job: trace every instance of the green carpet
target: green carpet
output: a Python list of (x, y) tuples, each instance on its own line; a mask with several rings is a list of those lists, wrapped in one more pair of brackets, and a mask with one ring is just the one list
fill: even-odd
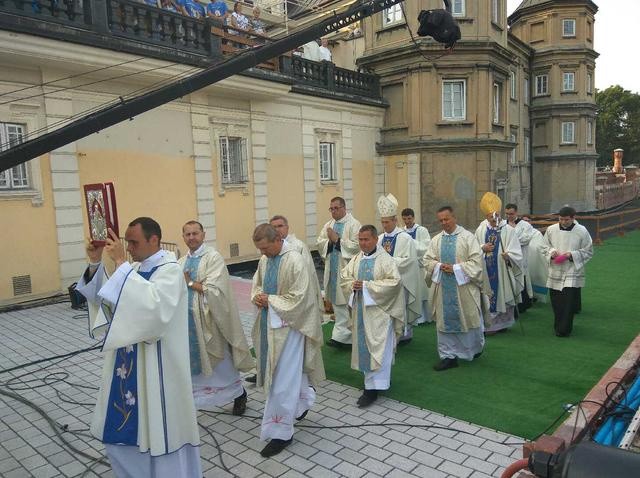
[[(460, 367), (442, 372), (434, 372), (431, 367), (438, 361), (435, 325), (425, 325), (415, 328), (413, 343), (398, 349), (392, 373), (392, 387), (385, 394), (394, 399), (477, 424), (531, 439), (547, 428), (562, 412), (562, 404), (580, 401), (622, 353), (640, 330), (640, 232), (636, 231), (620, 238), (616, 237), (595, 248), (594, 258), (588, 263), (586, 287), (582, 290), (582, 312), (575, 317), (573, 335), (569, 338), (556, 338), (553, 332), (553, 317), (550, 304), (536, 303), (509, 332), (488, 338), (483, 356), (471, 363), (460, 361)], [(350, 369), (350, 352), (323, 346), (327, 377), (331, 380), (361, 388), (363, 383), (362, 374)], [(332, 324), (324, 326), (325, 338), (330, 338)]]

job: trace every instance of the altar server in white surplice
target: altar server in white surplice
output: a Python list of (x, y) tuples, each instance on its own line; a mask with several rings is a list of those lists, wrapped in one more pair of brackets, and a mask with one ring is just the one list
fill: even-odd
[(324, 309), (322, 294), (313, 258), (307, 244), (297, 238), (294, 234), (289, 232), (289, 226), (287, 218), (281, 215), (276, 215), (271, 218), (270, 223), (276, 230), (281, 238), (294, 250), (302, 255), (309, 277), (309, 281), (310, 291), (317, 299), (318, 308), (323, 315)]
[(263, 223), (254, 230), (253, 239), (255, 246), (263, 254), (253, 279), (252, 302), (259, 307), (252, 334), (257, 360), (257, 384), (263, 387), (267, 396), (264, 411), (260, 439), (270, 441), (261, 452), (262, 457), (269, 457), (279, 453), (292, 442), (294, 422), (303, 418), (315, 402), (315, 386), (325, 378), (321, 352), (322, 337), (321, 322), (316, 297), (309, 286), (309, 277), (302, 256), (284, 243), (273, 226)]
[(198, 221), (189, 221), (182, 228), (183, 239), (190, 251), (178, 261), (184, 271), (184, 278), (188, 288), (189, 306), (188, 316), (190, 361), (195, 405), (199, 409), (209, 409), (223, 406), (233, 401), (233, 415), (242, 415), (246, 409), (247, 394), (243, 387), (239, 370), (246, 372), (254, 368), (255, 362), (251, 355), (243, 329), (224, 259), (219, 252), (204, 243), (205, 231)]
[(458, 359), (472, 360), (482, 353), (484, 345), (483, 311), (485, 310), (482, 293), (491, 294), (484, 286), (482, 252), (475, 235), (458, 225), (452, 208), (447, 205), (438, 210), (437, 217), (444, 230), (433, 238), (424, 259), (426, 279), (433, 292), (432, 311), (436, 321), (438, 345), (438, 351), (441, 361), (434, 366), (434, 370), (441, 371), (458, 366)]
[(483, 252), (483, 265), (492, 293), (489, 297), (489, 320), (490, 326), (486, 328), (485, 333), (490, 334), (505, 331), (515, 323), (515, 308), (521, 299), (521, 292), (524, 286), (521, 266), (523, 257), (521, 248), (516, 231), (500, 218), (501, 204), (500, 198), (492, 193), (486, 193), (483, 197), (480, 207), (486, 218), (477, 228), (475, 234)]
[(420, 270), (418, 286), (421, 290), (422, 302), (422, 315), (416, 321), (416, 325), (433, 322), (429, 301), (430, 292), (424, 279), (424, 265), (422, 261), (431, 241), (431, 237), (427, 228), (416, 223), (414, 210), (410, 208), (404, 208), (401, 214), (404, 225), (403, 230), (409, 234), (414, 239)]
[(358, 239), (358, 232), (361, 225), (346, 209), (346, 203), (342, 197), (334, 197), (330, 202), (330, 212), (333, 219), (325, 224), (317, 240), (318, 252), (325, 262), (324, 275), (324, 293), (325, 299), (330, 301), (334, 310), (335, 322), (331, 338), (326, 345), (337, 347), (349, 347), (352, 342), (351, 332), (348, 327), (349, 315), (347, 308), (347, 299), (344, 295), (339, 285), (340, 277), (340, 272), (353, 256), (359, 252)]
[(399, 343), (408, 343), (413, 338), (413, 325), (422, 314), (422, 300), (421, 273), (417, 255), (415, 242), (410, 235), (397, 226), (397, 212), (398, 204), (397, 199), (391, 194), (379, 198), (377, 204), (383, 230), (383, 234), (379, 234), (378, 245), (394, 258), (400, 274), (405, 294), (405, 327), (403, 335), (399, 338)]
[(377, 229), (371, 225), (364, 225), (359, 232), (359, 243), (361, 250), (341, 272), (341, 286), (348, 297), (351, 310), (351, 325), (353, 336), (351, 367), (364, 373), (364, 392), (356, 403), (361, 409), (370, 405), (378, 398), (378, 391), (390, 389), (391, 369), (395, 351), (396, 340), (403, 334), (405, 306), (404, 292), (396, 263), (378, 244)]
[(586, 228), (575, 221), (576, 210), (566, 205), (558, 213), (558, 223), (548, 227), (544, 236), (545, 253), (549, 266), (547, 284), (550, 294), (551, 302), (554, 313), (554, 328), (557, 337), (568, 337), (572, 331), (574, 314), (581, 310), (581, 289), (585, 284), (585, 265), (593, 257), (593, 248), (591, 236)]
[(116, 271), (109, 277), (101, 262), (103, 247), (87, 246), (90, 265), (80, 280), (76, 289), (88, 299), (91, 334), (104, 333), (103, 350), (106, 358), (91, 427), (92, 434), (105, 445), (106, 452), (116, 477), (201, 477), (198, 428), (192, 394), (187, 318), (188, 302), (187, 289), (182, 271), (173, 253), (160, 249), (161, 228), (152, 218), (141, 217), (132, 221), (126, 231), (127, 249), (135, 262), (131, 265), (126, 259), (124, 248), (116, 234), (111, 231), (104, 250), (115, 263)]
[(533, 291), (529, 267), (529, 245), (531, 241), (536, 234), (536, 230), (529, 222), (518, 216), (518, 209), (516, 204), (512, 203), (505, 206), (505, 218), (510, 227), (514, 228), (521, 246), (523, 259), (521, 263), (524, 283), (521, 295), (521, 302), (518, 306), (519, 312), (524, 312), (532, 306)]

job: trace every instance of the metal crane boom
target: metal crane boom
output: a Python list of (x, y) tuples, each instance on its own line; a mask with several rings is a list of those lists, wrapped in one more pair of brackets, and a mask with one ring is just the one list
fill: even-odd
[(355, 4), (344, 12), (331, 15), (315, 24), (274, 42), (243, 52), (219, 65), (214, 65), (190, 76), (154, 90), (88, 114), (62, 127), (12, 147), (0, 153), (0, 172), (4, 171), (63, 146), (184, 96), (281, 55), (300, 46), (399, 3), (404, 0), (371, 0), (364, 3)]

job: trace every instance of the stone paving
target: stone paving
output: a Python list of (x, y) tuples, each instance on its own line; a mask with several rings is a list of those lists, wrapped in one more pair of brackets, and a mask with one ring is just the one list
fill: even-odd
[[(475, 478), (500, 476), (505, 467), (520, 457), (522, 439), (484, 428), (383, 397), (365, 411), (354, 406), (360, 390), (325, 380), (319, 388), (317, 403), (305, 419), (297, 425), (293, 444), (275, 458), (265, 459), (258, 454), (264, 443), (259, 440), (260, 417), (264, 403), (261, 391), (252, 386), (247, 387), (249, 398), (246, 416), (240, 417), (224, 414), (200, 413), (202, 466), (205, 477), (382, 477), (451, 477)], [(99, 351), (90, 351), (62, 360), (47, 362), (0, 375), (1, 390), (11, 390), (40, 407), (60, 426), (59, 433), (75, 448), (97, 459), (103, 455), (102, 445), (86, 433), (92, 410), (102, 362)], [(45, 418), (32, 408), (12, 398), (0, 395), (0, 477), (50, 477), (113, 476), (108, 466), (78, 455), (62, 444)], [(86, 312), (72, 311), (68, 303), (47, 306), (0, 314), (0, 370), (44, 358), (92, 346), (98, 342), (88, 337)], [(250, 330), (254, 314), (248, 298), (250, 284), (246, 280), (236, 279), (234, 285), (246, 333)], [(415, 427), (392, 425), (394, 423), (421, 425)]]

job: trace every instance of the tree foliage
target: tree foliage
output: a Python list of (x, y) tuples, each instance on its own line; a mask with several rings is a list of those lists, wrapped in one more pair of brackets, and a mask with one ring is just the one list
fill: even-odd
[(598, 166), (612, 165), (613, 150), (617, 148), (624, 148), (624, 164), (640, 163), (640, 95), (624, 89), (618, 84), (601, 91), (596, 91), (595, 99), (597, 106), (596, 139), (597, 151), (599, 155)]

